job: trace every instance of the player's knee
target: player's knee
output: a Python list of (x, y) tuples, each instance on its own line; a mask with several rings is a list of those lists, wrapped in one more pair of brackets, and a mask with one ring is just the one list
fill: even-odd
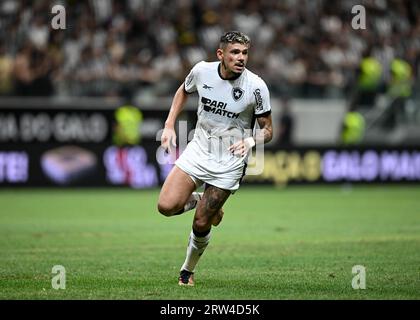
[(159, 201), (157, 206), (158, 210), (162, 215), (166, 216), (170, 216), (172, 215), (172, 211), (170, 206), (167, 205), (167, 203)]
[(169, 217), (180, 211), (180, 206), (174, 205), (164, 201), (159, 201), (157, 207), (159, 212), (163, 215)]

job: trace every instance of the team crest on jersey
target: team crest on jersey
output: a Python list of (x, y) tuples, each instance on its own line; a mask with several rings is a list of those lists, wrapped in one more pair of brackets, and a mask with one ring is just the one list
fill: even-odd
[(239, 101), (243, 96), (244, 94), (244, 90), (240, 89), (242, 88), (237, 87), (235, 88), (233, 88), (232, 91), (233, 98), (235, 101)]

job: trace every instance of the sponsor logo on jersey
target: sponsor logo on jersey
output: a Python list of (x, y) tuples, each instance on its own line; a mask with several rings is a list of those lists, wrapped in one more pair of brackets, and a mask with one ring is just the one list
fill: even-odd
[(205, 84), (203, 84), (203, 89), (207, 89), (210, 90), (214, 87), (209, 86)]
[(244, 94), (244, 90), (240, 89), (242, 88), (237, 87), (232, 89), (232, 94), (235, 101), (238, 101), (242, 98)]
[(211, 112), (214, 114), (218, 114), (226, 117), (235, 119), (239, 117), (239, 113), (237, 113), (231, 112), (226, 110), (227, 105), (228, 104), (224, 102), (220, 102), (216, 100), (212, 100), (202, 96), (201, 100), (203, 107), (206, 112)]
[(255, 99), (256, 103), (256, 111), (262, 111), (263, 109), (263, 101), (261, 95), (260, 89), (256, 89), (254, 92)]

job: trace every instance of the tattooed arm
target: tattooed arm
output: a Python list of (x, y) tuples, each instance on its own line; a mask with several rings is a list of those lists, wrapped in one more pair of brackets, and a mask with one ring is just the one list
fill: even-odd
[(260, 127), (260, 134), (256, 135), (255, 139), (256, 144), (265, 143), (269, 143), (272, 139), (273, 134), (272, 123), (272, 118), (270, 113), (269, 115), (260, 117), (257, 118), (257, 121)]

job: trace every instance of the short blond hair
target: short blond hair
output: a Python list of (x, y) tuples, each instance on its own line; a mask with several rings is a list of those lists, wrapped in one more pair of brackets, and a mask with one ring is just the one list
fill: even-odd
[(219, 47), (221, 48), (225, 48), (228, 43), (238, 43), (250, 46), (250, 41), (251, 43), (250, 37), (244, 33), (239, 31), (227, 31), (220, 39)]

